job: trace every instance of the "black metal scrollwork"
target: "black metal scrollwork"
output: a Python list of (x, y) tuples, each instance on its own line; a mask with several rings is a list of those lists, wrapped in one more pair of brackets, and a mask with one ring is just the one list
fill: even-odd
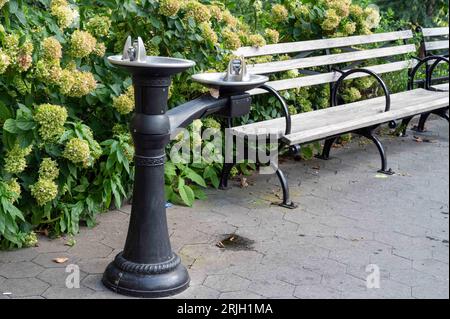
[(161, 166), (165, 164), (165, 155), (163, 155), (159, 157), (151, 157), (135, 156), (135, 165), (137, 166), (150, 167)]

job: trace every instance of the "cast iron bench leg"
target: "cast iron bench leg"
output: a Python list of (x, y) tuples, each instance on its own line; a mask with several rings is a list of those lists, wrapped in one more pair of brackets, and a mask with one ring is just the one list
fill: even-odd
[(417, 127), (417, 131), (420, 132), (425, 132), (425, 125), (428, 119), (431, 114), (432, 113), (426, 113), (421, 115), (419, 123)]
[(231, 171), (235, 165), (234, 163), (224, 163), (222, 171), (221, 179), (220, 183), (220, 187), (218, 187), (222, 190), (226, 190), (229, 189), (228, 182), (230, 177)]
[(425, 132), (426, 130), (425, 126), (428, 119), (431, 114), (433, 114), (437, 115), (442, 118), (448, 121), (449, 123), (449, 117), (447, 113), (448, 109), (449, 108), (445, 108), (443, 109), (437, 110), (433, 112), (424, 114), (421, 115), (419, 123), (417, 127), (417, 131), (420, 132)]
[(447, 114), (448, 108), (445, 108), (443, 109), (438, 110), (434, 113), (437, 115), (446, 120), (448, 121), (446, 122), (450, 122), (449, 115)]
[(367, 138), (369, 139), (376, 145), (381, 157), (382, 167), (378, 172), (383, 174), (390, 175), (394, 175), (395, 173), (391, 170), (393, 169), (388, 169), (386, 152), (385, 151), (384, 147), (379, 139), (374, 135), (373, 130), (374, 129), (365, 129), (367, 130), (363, 130), (356, 132), (357, 134)]
[(290, 209), (296, 209), (298, 206), (290, 199), (290, 195), (288, 182), (284, 174), (281, 169), (280, 169), (274, 165), (271, 166), (275, 168), (276, 168), (276, 172), (277, 176), (279, 179), (283, 192), (283, 202), (279, 205), (282, 207)]
[(413, 118), (414, 117), (410, 117), (402, 120), (401, 129), (402, 127), (402, 132), (399, 133), (399, 136), (402, 137), (406, 137), (407, 135), (407, 130), (410, 123)]
[(339, 138), (335, 137), (334, 138), (330, 138), (325, 141), (322, 154), (317, 156), (317, 158), (324, 160), (329, 160), (332, 147), (337, 140)]

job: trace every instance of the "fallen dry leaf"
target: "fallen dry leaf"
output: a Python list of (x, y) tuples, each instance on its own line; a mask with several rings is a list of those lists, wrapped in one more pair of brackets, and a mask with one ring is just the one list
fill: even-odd
[(407, 173), (401, 172), (400, 173), (396, 173), (397, 176), (410, 177), (411, 177), (411, 175)]
[(53, 262), (60, 264), (62, 264), (68, 261), (69, 259), (70, 258), (63, 257), (59, 257), (54, 259), (53, 258)]
[(424, 142), (422, 138), (417, 136), (415, 136), (414, 135), (413, 140), (418, 143), (423, 143)]
[(222, 249), (226, 247), (225, 246), (222, 241), (221, 241), (217, 243), (216, 246)]
[(249, 183), (247, 182), (247, 178), (243, 177), (242, 177), (240, 182), (240, 186), (241, 188), (245, 188), (249, 187)]

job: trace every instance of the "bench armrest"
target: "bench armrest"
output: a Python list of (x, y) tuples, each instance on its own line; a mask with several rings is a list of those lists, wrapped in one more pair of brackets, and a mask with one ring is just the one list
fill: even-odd
[(292, 122), (291, 117), (288, 106), (285, 100), (275, 89), (270, 86), (266, 84), (260, 87), (260, 89), (262, 89), (270, 93), (276, 97), (282, 105), (284, 116), (286, 120), (286, 128), (285, 135), (290, 135), (292, 130)]
[(449, 65), (449, 59), (445, 57), (441, 56), (428, 56), (428, 57), (421, 59), (419, 59), (419, 62), (412, 71), (409, 77), (408, 90), (412, 90), (414, 88), (415, 78), (418, 72), (423, 65), (428, 65), (429, 60), (430, 61), (435, 61), (430, 68), (427, 68), (426, 80), (425, 85), (425, 89), (430, 90), (431, 90), (432, 82), (432, 76), (436, 68), (441, 62), (445, 62)]
[(386, 104), (385, 111), (386, 112), (390, 111), (391, 101), (390, 92), (385, 83), (378, 74), (370, 70), (362, 68), (356, 68), (358, 69), (353, 69), (342, 73), (341, 77), (338, 80), (334, 85), (332, 89), (332, 94), (331, 92), (332, 99), (331, 99), (333, 107), (338, 105), (338, 93), (341, 86), (345, 79), (351, 75), (357, 73), (365, 73), (375, 78), (378, 82), (382, 88), (384, 92), (386, 100)]

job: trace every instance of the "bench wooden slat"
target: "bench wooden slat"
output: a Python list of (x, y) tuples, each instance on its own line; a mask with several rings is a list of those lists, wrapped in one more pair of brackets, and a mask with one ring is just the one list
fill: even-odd
[(351, 62), (371, 59), (405, 54), (417, 51), (415, 45), (402, 45), (400, 46), (374, 49), (328, 55), (282, 61), (272, 62), (248, 66), (248, 72), (255, 74), (266, 74), (273, 73), (295, 69), (300, 69), (320, 66), (333, 65), (341, 63)]
[[(341, 74), (336, 72), (327, 73), (296, 78), (269, 82), (266, 84), (279, 91), (287, 90), (297, 88), (323, 84), (336, 82), (341, 76)], [(417, 60), (409, 60), (407, 61), (402, 61), (367, 67), (366, 69), (370, 70), (378, 74), (382, 74), (392, 72), (413, 68), (417, 64)], [(348, 80), (370, 76), (365, 73), (356, 73), (349, 76)], [(252, 95), (266, 94), (267, 91), (260, 89), (255, 89), (248, 92)]]
[[(293, 135), (300, 132), (307, 131), (320, 127), (325, 127), (339, 123), (348, 121), (350, 119), (357, 119), (372, 116), (379, 113), (384, 112), (385, 104), (385, 97), (380, 97), (367, 100), (311, 112), (299, 114), (292, 117), (292, 129)], [(448, 92), (439, 93), (427, 91), (422, 89), (416, 89), (416, 90), (404, 92), (392, 95), (392, 111), (397, 111), (413, 105), (428, 105), (430, 101), (443, 98), (448, 100)], [(255, 123), (233, 128), (232, 130), (233, 134), (243, 137), (244, 136), (266, 135), (267, 131), (281, 138), (284, 134), (285, 130), (285, 118), (280, 118), (271, 120)]]
[(449, 83), (444, 83), (442, 84), (434, 85), (432, 86), (435, 90), (436, 89), (444, 91), (449, 91), (449, 87), (450, 87)]
[(426, 50), (429, 51), (438, 50), (449, 49), (449, 41), (447, 40), (442, 40), (444, 41), (440, 41), (426, 42), (425, 45)]
[(235, 55), (242, 56), (247, 58), (268, 55), (293, 53), (298, 52), (305, 52), (333, 48), (337, 48), (374, 43), (410, 39), (414, 36), (411, 30), (404, 30), (406, 31), (401, 31), (368, 35), (326, 39), (288, 43), (285, 43), (269, 45), (259, 48), (251, 47), (244, 47), (240, 48), (234, 52)]
[(449, 28), (447, 27), (442, 27), (440, 28), (426, 28), (422, 29), (422, 32), (425, 37), (442, 36), (449, 35)]
[[(320, 125), (329, 125), (340, 121), (344, 121), (351, 117), (359, 116), (366, 113), (373, 114), (373, 108), (377, 107), (380, 112), (385, 110), (385, 97), (379, 97), (335, 107), (300, 114), (292, 116), (292, 132), (310, 129)], [(257, 129), (260, 128), (262, 132), (271, 130), (271, 134), (276, 134), (281, 138), (285, 132), (285, 118), (278, 118), (261, 122), (253, 123), (233, 128), (233, 133), (239, 136), (252, 135), (256, 135)], [(416, 90), (398, 93), (392, 96), (393, 109), (400, 107), (408, 103), (409, 100), (424, 102), (429, 98), (429, 93), (421, 88)]]
[(319, 140), (347, 132), (388, 122), (394, 120), (429, 112), (444, 107), (448, 104), (448, 94), (442, 97), (429, 100), (425, 103), (410, 103), (409, 106), (403, 108), (381, 113), (369, 115), (361, 118), (357, 118), (344, 122), (293, 134), (282, 138), (291, 145), (300, 143), (301, 144)]

